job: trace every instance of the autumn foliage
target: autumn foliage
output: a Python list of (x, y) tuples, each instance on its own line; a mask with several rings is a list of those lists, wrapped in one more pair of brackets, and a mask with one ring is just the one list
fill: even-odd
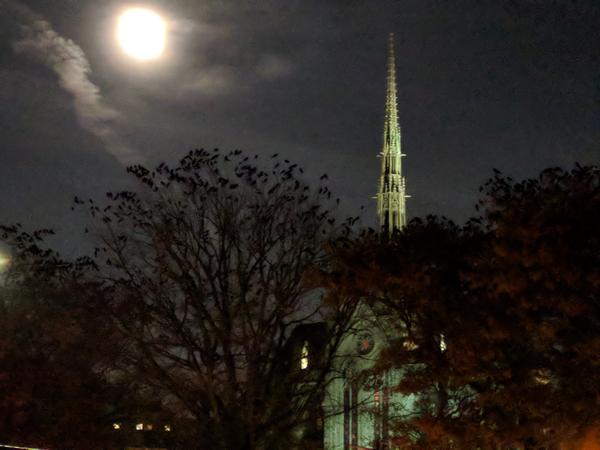
[(396, 434), (408, 445), (417, 448), (546, 448), (577, 439), (600, 418), (600, 221), (600, 169), (593, 167), (577, 167), (569, 173), (556, 168), (544, 171), (538, 178), (517, 182), (498, 173), (484, 185), (479, 206), (481, 215), (462, 227), (434, 216), (412, 221), (408, 227), (387, 240), (368, 232), (352, 243), (343, 242), (334, 249), (338, 262), (335, 283), (367, 299), (380, 317), (397, 329), (398, 340), (390, 343), (377, 369), (402, 368), (403, 378), (396, 390), (417, 396), (414, 414), (395, 421)]
[[(478, 216), (461, 226), (435, 215), (413, 220), (406, 228), (389, 236), (370, 231), (352, 235), (353, 220), (338, 223), (330, 206), (332, 196), (325, 186), (312, 187), (302, 180), (301, 168), (274, 156), (266, 169), (241, 152), (222, 153), (199, 150), (187, 154), (176, 166), (130, 167), (139, 189), (108, 194), (105, 202), (75, 200), (90, 213), (96, 252), (73, 262), (64, 260), (43, 245), (47, 230), (27, 234), (20, 226), (1, 226), (2, 240), (13, 248), (13, 262), (0, 290), (0, 440), (59, 448), (116, 448), (129, 438), (112, 431), (111, 423), (167, 414), (185, 426), (180, 448), (247, 449), (309, 448), (322, 442), (322, 417), (319, 409), (335, 356), (359, 303), (367, 305), (395, 337), (387, 345), (374, 371), (399, 370), (402, 375), (394, 390), (415, 399), (410, 413), (390, 418), (393, 443), (402, 448), (470, 449), (551, 448), (580, 441), (600, 419), (600, 168), (578, 166), (569, 172), (550, 168), (536, 178), (517, 182), (497, 172), (482, 188)], [(319, 329), (319, 359), (310, 359), (310, 370), (301, 370), (293, 336), (298, 330)]]

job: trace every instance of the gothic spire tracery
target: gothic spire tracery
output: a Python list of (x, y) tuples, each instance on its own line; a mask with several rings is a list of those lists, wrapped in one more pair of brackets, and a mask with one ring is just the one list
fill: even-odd
[(391, 234), (394, 230), (403, 228), (406, 224), (406, 194), (405, 179), (402, 175), (402, 167), (401, 134), (398, 122), (395, 66), (394, 35), (390, 32), (388, 46), (387, 71), (387, 86), (383, 140), (381, 155), (381, 172), (377, 197), (377, 206), (380, 230), (383, 233)]

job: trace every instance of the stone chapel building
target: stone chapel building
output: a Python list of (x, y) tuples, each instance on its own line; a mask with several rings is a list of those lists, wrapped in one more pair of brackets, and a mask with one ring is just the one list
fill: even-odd
[[(397, 384), (399, 373), (390, 372), (376, 380), (365, 378), (365, 374), (374, 363), (384, 343), (393, 337), (386, 334), (386, 328), (366, 305), (361, 305), (355, 314), (355, 324), (341, 344), (323, 401), (323, 442), (325, 450), (376, 449), (392, 449), (389, 426), (390, 418), (407, 413), (411, 408), (411, 399), (392, 392), (391, 387)], [(377, 195), (377, 211), (381, 233), (389, 233), (406, 226), (406, 186), (402, 168), (401, 134), (398, 122), (394, 46), (394, 36), (390, 33), (388, 47), (387, 74), (387, 87), (382, 150), (379, 155), (381, 159), (381, 170)]]

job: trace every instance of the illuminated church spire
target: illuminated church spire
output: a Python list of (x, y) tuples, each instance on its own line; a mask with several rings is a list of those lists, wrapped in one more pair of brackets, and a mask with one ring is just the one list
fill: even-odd
[(401, 160), (403, 155), (401, 151), (401, 134), (398, 122), (396, 86), (394, 44), (394, 35), (390, 33), (388, 46), (387, 90), (385, 112), (385, 118), (382, 149), (381, 154), (381, 172), (377, 197), (377, 207), (381, 232), (392, 233), (394, 229), (402, 229), (406, 224), (406, 203), (405, 179), (402, 175), (402, 167)]

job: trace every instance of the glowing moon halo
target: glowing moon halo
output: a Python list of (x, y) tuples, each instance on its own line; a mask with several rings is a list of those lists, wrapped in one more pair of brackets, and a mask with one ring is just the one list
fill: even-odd
[(154, 59), (160, 56), (165, 48), (166, 32), (165, 22), (158, 14), (150, 10), (142, 8), (133, 8), (125, 11), (120, 17), (118, 23), (117, 38), (123, 50), (129, 55), (137, 59), (144, 60)]

